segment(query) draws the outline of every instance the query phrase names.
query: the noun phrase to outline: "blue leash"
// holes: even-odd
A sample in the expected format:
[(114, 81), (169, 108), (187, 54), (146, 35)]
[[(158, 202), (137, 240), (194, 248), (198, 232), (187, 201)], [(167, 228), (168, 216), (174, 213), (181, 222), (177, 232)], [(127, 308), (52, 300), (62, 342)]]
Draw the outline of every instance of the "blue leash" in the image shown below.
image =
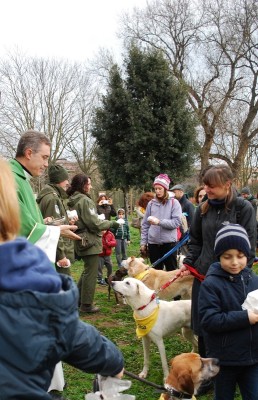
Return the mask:
[(152, 265), (154, 267), (165, 259), (170, 255), (176, 251), (186, 243), (189, 239), (189, 233), (187, 233), (182, 240), (177, 243), (177, 245), (172, 248), (172, 249), (159, 259), (155, 261)]

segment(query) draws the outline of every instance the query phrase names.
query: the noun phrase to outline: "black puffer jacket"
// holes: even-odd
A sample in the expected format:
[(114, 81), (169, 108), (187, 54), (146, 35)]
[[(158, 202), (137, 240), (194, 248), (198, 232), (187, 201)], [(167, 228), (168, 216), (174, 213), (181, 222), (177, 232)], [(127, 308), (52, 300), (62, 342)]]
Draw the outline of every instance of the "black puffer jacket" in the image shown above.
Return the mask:
[(231, 275), (222, 269), (219, 263), (215, 263), (210, 267), (205, 279), (200, 288), (199, 303), (199, 307), (200, 323), (208, 357), (214, 357), (219, 358), (221, 365), (246, 365), (250, 365), (258, 363), (258, 324), (250, 325), (247, 311), (242, 309), (242, 305), (248, 293), (254, 290), (258, 289), (258, 276), (253, 273), (251, 269), (247, 267), (236, 275)]
[(256, 242), (256, 219), (253, 208), (250, 203), (239, 197), (235, 197), (231, 205), (230, 210), (225, 210), (225, 206), (211, 206), (206, 214), (202, 216), (200, 206), (197, 207), (194, 216), (190, 229), (190, 239), (188, 243), (188, 253), (184, 261), (185, 263), (195, 267), (200, 274), (206, 274), (210, 265), (217, 261), (214, 251), (215, 238), (218, 231), (222, 227), (222, 223), (226, 221), (233, 223), (238, 223), (246, 229), (251, 245), (251, 256), (248, 262), (248, 266), (252, 265), (255, 256)]

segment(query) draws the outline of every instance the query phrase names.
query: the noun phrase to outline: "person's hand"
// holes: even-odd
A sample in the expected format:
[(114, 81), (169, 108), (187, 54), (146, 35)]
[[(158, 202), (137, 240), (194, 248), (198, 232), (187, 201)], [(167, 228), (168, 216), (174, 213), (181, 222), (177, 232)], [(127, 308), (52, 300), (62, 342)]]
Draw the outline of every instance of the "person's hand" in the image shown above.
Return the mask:
[(78, 219), (78, 215), (76, 210), (67, 210), (67, 215), (69, 220), (69, 224), (72, 225), (76, 224), (75, 223)]
[(128, 246), (129, 244), (130, 246), (130, 240), (129, 240), (126, 242)]
[(176, 277), (181, 277), (191, 275), (191, 273), (188, 268), (184, 265), (182, 267), (177, 270)]
[(248, 315), (249, 321), (251, 325), (256, 324), (258, 321), (258, 314), (257, 314), (252, 311), (248, 310)]
[(76, 217), (72, 217), (74, 218), (69, 219), (69, 225), (75, 225), (75, 222), (78, 221), (78, 216)]
[(149, 216), (147, 219), (148, 222), (152, 225), (158, 225), (160, 222), (161, 221), (157, 218), (153, 216)]
[(60, 267), (69, 267), (70, 265), (70, 260), (65, 257), (62, 259), (57, 261), (57, 265)]
[(142, 258), (147, 258), (148, 256), (147, 245), (141, 245), (140, 248), (140, 253)]
[(108, 204), (111, 205), (113, 204), (113, 202), (111, 198), (108, 199)]
[(53, 218), (51, 217), (47, 217), (43, 219), (44, 223), (44, 224), (48, 224), (52, 222), (53, 220)]
[(124, 373), (124, 367), (116, 376), (115, 374), (115, 378), (121, 379), (123, 377)]
[(63, 238), (64, 237), (74, 240), (81, 240), (81, 237), (74, 233), (73, 231), (75, 231), (79, 228), (75, 225), (60, 225), (60, 234)]

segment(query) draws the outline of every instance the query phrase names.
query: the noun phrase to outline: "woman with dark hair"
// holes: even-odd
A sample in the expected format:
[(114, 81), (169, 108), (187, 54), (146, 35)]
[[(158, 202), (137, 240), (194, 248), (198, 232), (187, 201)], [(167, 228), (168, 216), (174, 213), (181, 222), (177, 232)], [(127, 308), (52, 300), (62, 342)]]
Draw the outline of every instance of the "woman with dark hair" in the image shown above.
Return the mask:
[(71, 182), (71, 185), (67, 192), (70, 197), (68, 205), (71, 210), (76, 210), (78, 215), (78, 220), (76, 224), (78, 227), (77, 234), (82, 237), (82, 241), (75, 243), (75, 253), (82, 258), (84, 265), (84, 269), (79, 280), (78, 285), (80, 296), (80, 311), (87, 313), (94, 313), (99, 311), (99, 308), (93, 305), (93, 301), (96, 287), (98, 270), (98, 259), (99, 255), (102, 251), (102, 236), (101, 231), (106, 230), (112, 227), (116, 229), (120, 224), (114, 221), (103, 220), (99, 218), (94, 201), (90, 198), (91, 182), (91, 178), (81, 173), (74, 176)]
[[(195, 268), (197, 273), (205, 276), (211, 264), (218, 260), (214, 252), (214, 246), (216, 234), (222, 227), (225, 222), (239, 224), (246, 229), (251, 245), (251, 249), (250, 256), (248, 260), (248, 266), (251, 267), (255, 256), (256, 234), (256, 222), (253, 207), (242, 198), (237, 196), (237, 192), (233, 186), (233, 175), (231, 170), (225, 163), (208, 167), (203, 175), (204, 190), (206, 191), (207, 199), (196, 208), (193, 221), (190, 228), (190, 239), (188, 243), (188, 253), (184, 260), (184, 264), (189, 265)], [(199, 312), (198, 301), (201, 282), (198, 278), (194, 279), (192, 294), (192, 327), (195, 334), (199, 336), (199, 352), (202, 357), (206, 356), (205, 346), (199, 326)], [(179, 270), (181, 275), (191, 274), (185, 265)], [(201, 389), (199, 395), (205, 391)]]
[(204, 197), (206, 194), (206, 192), (204, 188), (204, 185), (200, 185), (202, 186), (199, 186), (195, 189), (194, 194), (195, 205), (197, 206), (198, 205), (202, 202)]
[[(143, 218), (141, 229), (141, 247), (140, 249), (142, 254), (146, 253), (147, 246), (149, 251), (150, 262), (153, 263), (163, 256), (175, 246), (177, 242), (177, 227), (179, 227), (181, 223), (182, 212), (180, 203), (176, 199), (170, 198), (168, 192), (169, 188), (170, 178), (165, 174), (161, 174), (156, 177), (153, 184), (155, 191), (155, 196), (152, 200), (148, 202), (146, 211)], [(160, 263), (154, 268), (163, 270), (164, 264), (168, 272), (177, 268), (177, 261), (176, 252), (165, 259), (164, 263)]]

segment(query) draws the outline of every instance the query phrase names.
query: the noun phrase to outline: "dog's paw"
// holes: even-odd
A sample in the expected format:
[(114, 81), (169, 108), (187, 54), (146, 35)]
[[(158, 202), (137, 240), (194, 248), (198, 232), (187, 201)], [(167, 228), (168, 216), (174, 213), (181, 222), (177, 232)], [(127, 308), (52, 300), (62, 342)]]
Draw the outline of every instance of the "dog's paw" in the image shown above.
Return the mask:
[(139, 377), (145, 379), (147, 376), (148, 372), (145, 370), (143, 370), (140, 374), (139, 372)]

